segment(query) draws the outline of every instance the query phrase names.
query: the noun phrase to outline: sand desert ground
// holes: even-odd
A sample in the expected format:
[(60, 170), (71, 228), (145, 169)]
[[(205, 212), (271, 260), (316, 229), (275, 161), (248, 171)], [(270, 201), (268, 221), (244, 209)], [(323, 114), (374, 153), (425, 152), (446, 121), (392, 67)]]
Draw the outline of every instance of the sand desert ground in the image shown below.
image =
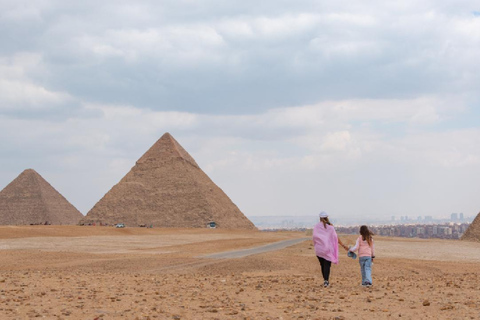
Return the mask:
[[(331, 287), (323, 288), (319, 265), (314, 255), (311, 241), (307, 240), (281, 250), (234, 259), (211, 259), (202, 257), (207, 254), (249, 248), (288, 239), (300, 239), (306, 237), (305, 232), (271, 232), (194, 229), (162, 229), (61, 226), (1, 226), (0, 232), (0, 319), (27, 319), (32, 318), (55, 319), (392, 319), (480, 319), (480, 243), (460, 241), (409, 239), (376, 237), (377, 256), (373, 271), (374, 287), (361, 288), (358, 261), (350, 259), (342, 250), (340, 263), (332, 268)], [(355, 235), (341, 236), (345, 242), (354, 243)]]

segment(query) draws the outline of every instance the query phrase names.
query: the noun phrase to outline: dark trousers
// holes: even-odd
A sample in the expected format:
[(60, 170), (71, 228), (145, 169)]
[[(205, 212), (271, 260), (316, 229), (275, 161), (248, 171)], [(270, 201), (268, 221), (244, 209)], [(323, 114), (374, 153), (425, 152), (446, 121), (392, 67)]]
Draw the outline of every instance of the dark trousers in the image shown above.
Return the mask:
[(323, 258), (317, 256), (318, 259), (320, 263), (322, 272), (323, 278), (328, 281), (329, 279), (331, 265), (331, 261), (329, 261)]

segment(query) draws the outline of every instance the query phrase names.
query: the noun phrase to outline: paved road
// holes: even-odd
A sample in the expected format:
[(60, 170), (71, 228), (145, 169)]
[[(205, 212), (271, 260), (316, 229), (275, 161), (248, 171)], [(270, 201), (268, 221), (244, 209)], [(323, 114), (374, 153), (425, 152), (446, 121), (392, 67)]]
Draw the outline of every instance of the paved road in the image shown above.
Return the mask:
[(227, 259), (240, 258), (256, 254), (278, 250), (288, 247), (307, 240), (312, 238), (301, 238), (297, 239), (293, 239), (281, 241), (253, 248), (234, 251), (231, 251), (201, 256), (201, 258), (220, 259)]

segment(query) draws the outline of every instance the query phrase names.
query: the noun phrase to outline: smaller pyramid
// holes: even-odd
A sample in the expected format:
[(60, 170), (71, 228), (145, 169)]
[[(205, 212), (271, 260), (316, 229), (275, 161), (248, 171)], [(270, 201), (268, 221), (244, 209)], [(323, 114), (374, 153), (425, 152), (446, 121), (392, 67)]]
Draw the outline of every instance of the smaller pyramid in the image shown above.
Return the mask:
[(28, 169), (23, 172), (0, 192), (0, 225), (22, 225), (41, 224), (64, 225), (75, 225), (84, 216), (71, 204), (40, 175), (34, 169)]
[(480, 213), (479, 213), (470, 225), (466, 231), (461, 238), (461, 240), (476, 241), (480, 241)]

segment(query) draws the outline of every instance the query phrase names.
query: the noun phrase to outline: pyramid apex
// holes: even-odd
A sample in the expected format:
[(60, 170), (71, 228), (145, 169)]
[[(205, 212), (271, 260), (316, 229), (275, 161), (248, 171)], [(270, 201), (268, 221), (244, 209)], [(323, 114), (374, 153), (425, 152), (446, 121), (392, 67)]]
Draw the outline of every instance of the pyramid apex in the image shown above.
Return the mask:
[(178, 144), (178, 143), (174, 138), (169, 132), (165, 132), (160, 138), (158, 141), (167, 141), (171, 143)]
[(24, 175), (35, 176), (40, 176), (35, 170), (31, 168), (28, 168), (24, 170), (20, 175), (20, 176)]
[(166, 132), (157, 141), (136, 163), (149, 163), (166, 160), (168, 158), (180, 158), (194, 166), (198, 168), (199, 166), (186, 150), (180, 145), (170, 133)]

